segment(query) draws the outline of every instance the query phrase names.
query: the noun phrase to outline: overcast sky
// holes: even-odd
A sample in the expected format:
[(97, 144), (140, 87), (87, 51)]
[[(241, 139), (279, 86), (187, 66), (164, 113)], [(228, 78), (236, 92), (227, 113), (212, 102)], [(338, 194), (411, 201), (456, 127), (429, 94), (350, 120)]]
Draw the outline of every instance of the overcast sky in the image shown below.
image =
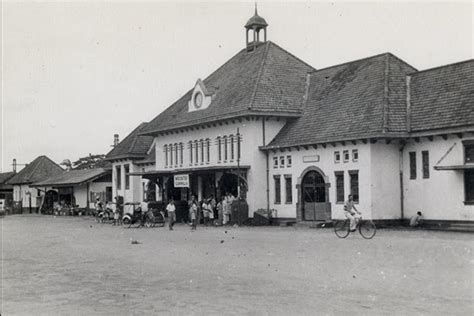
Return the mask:
[[(64, 2), (40, 3), (3, 1), (2, 20), (2, 129), (1, 171), (11, 171), (11, 160), (16, 157), (19, 163), (27, 163), (40, 155), (47, 155), (58, 163), (67, 158), (73, 160), (89, 154), (108, 153), (114, 133), (118, 133), (122, 139), (141, 122), (149, 121), (194, 86), (197, 79), (206, 77), (245, 46), (244, 24), (253, 14), (254, 2), (211, 3), (207, 2), (178, 3), (150, 2)], [(422, 2), (361, 3), (317, 2), (286, 2), (274, 3), (259, 1), (258, 12), (268, 23), (268, 38), (317, 69), (386, 52), (391, 52), (420, 70), (473, 58), (473, 5), (470, 1), (438, 3)]]

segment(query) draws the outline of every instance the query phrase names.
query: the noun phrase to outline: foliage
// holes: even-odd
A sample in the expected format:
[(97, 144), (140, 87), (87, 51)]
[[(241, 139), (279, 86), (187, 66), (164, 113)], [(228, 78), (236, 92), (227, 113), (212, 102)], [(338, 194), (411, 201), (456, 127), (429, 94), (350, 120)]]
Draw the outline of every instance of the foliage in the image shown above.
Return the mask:
[(105, 155), (103, 154), (97, 154), (95, 155), (89, 154), (89, 156), (79, 158), (78, 160), (73, 162), (72, 164), (72, 168), (75, 169), (86, 169), (99, 168), (107, 166), (108, 162), (105, 159)]

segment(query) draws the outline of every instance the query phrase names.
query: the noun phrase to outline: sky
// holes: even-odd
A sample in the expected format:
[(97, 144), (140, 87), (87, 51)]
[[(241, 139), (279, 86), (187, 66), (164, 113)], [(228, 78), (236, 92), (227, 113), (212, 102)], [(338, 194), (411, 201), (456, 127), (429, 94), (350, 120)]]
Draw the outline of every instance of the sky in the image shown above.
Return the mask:
[[(20, 2), (7, 0), (2, 2), (1, 133), (0, 172), (12, 171), (12, 159), (16, 158), (19, 164), (29, 163), (39, 155), (46, 155), (58, 163), (65, 159), (75, 160), (89, 154), (105, 154), (110, 150), (115, 132), (122, 139), (138, 125), (151, 120), (194, 86), (197, 80), (205, 78), (245, 46), (244, 24), (254, 14), (254, 2), (226, 2), (90, 1)], [(268, 23), (267, 38), (318, 69), (390, 51), (419, 70), (431, 68), (473, 58), (473, 2), (374, 2), (258, 1), (258, 12)]]

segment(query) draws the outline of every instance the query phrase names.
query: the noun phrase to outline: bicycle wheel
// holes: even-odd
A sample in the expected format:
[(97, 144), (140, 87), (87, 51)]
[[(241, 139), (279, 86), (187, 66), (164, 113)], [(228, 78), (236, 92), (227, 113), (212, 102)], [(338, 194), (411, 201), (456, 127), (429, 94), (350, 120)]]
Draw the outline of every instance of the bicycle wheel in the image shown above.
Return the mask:
[(340, 221), (336, 221), (334, 225), (334, 231), (336, 235), (340, 238), (346, 238), (349, 234), (349, 220), (342, 220)]
[(371, 221), (363, 221), (359, 226), (359, 232), (362, 237), (366, 239), (370, 239), (374, 237), (376, 233), (376, 228), (375, 224)]

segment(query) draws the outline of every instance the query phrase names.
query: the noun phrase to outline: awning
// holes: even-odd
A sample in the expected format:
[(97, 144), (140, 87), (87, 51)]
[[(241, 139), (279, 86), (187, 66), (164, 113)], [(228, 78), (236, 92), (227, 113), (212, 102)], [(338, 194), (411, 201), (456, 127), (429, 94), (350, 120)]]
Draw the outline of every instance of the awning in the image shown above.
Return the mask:
[(159, 170), (153, 170), (141, 172), (130, 172), (129, 175), (134, 176), (164, 176), (185, 173), (202, 173), (219, 171), (238, 170), (238, 169), (242, 170), (246, 170), (250, 169), (250, 165), (243, 165), (238, 167), (236, 166), (213, 166), (207, 167), (185, 168), (181, 169)]
[(435, 166), (434, 169), (439, 171), (446, 170), (452, 170), (456, 171), (456, 170), (460, 171), (467, 170), (474, 170), (474, 164), (463, 164), (461, 165), (442, 166)]

